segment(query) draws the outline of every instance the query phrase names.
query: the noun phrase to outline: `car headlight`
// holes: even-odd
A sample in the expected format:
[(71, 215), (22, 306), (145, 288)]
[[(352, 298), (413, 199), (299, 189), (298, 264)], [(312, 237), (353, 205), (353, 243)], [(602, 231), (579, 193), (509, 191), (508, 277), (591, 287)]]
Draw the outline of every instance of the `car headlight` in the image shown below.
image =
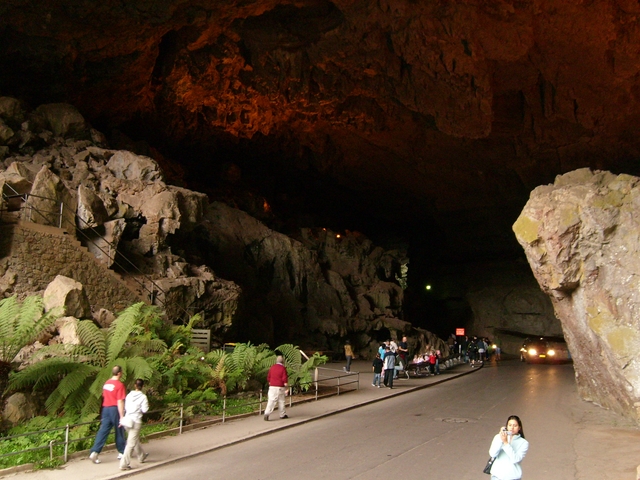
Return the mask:
[(530, 350), (529, 348), (528, 354), (533, 356), (536, 355), (537, 355), (537, 351), (533, 348), (531, 348)]
[(547, 354), (550, 356), (554, 356), (555, 355), (555, 351), (553, 349), (549, 349), (551, 350), (548, 350)]

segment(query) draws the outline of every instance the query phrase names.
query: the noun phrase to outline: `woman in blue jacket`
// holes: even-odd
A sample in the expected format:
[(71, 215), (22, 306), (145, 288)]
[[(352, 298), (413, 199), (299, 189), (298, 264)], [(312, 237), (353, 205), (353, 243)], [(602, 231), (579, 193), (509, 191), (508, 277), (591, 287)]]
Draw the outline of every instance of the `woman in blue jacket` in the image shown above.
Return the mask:
[(520, 464), (527, 452), (529, 444), (525, 439), (521, 421), (518, 416), (513, 415), (508, 417), (506, 427), (502, 427), (499, 433), (494, 437), (489, 451), (489, 455), (496, 458), (491, 468), (491, 480), (518, 480), (522, 478), (522, 469)]

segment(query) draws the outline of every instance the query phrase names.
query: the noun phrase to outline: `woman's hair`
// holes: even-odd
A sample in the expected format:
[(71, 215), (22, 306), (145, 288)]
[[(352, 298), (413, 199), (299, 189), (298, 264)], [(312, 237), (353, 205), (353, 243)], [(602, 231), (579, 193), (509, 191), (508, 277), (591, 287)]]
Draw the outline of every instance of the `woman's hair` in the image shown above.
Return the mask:
[(520, 428), (519, 434), (524, 440), (525, 436), (523, 430), (522, 422), (521, 421), (519, 417), (515, 415), (510, 415), (507, 420), (506, 424), (507, 426), (510, 420), (515, 420), (518, 424)]
[(139, 390), (141, 390), (144, 384), (144, 381), (141, 379), (136, 379), (135, 384), (136, 388)]

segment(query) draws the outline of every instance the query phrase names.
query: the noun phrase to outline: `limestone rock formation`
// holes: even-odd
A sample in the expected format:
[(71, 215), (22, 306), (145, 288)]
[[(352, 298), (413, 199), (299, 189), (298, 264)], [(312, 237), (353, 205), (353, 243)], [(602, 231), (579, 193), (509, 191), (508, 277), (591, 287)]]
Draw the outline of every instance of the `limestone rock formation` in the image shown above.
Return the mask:
[(91, 318), (91, 308), (89, 302), (81, 284), (73, 279), (59, 275), (49, 285), (46, 289), (43, 296), (44, 305), (47, 312), (60, 307), (62, 315), (72, 316), (78, 318)]
[(640, 178), (627, 175), (615, 175), (609, 172), (580, 169), (558, 177), (554, 184), (537, 187), (512, 229), (523, 247), (532, 270), (542, 290), (550, 296), (574, 359), (577, 383), (582, 397), (640, 421), (640, 300), (640, 245), (638, 241), (640, 197)]
[[(8, 155), (4, 160), (5, 169), (0, 168), (0, 181), (11, 187), (6, 194), (28, 194), (26, 203), (21, 197), (12, 199), (8, 209), (21, 209), (22, 219), (63, 228), (70, 234), (77, 235), (87, 249), (107, 266), (116, 268), (131, 280), (132, 288), (145, 298), (153, 297), (164, 304), (175, 321), (185, 320), (188, 315), (203, 311), (208, 324), (216, 328), (216, 339), (220, 340), (231, 324), (241, 290), (233, 283), (218, 278), (204, 267), (187, 265), (182, 258), (173, 254), (167, 240), (179, 230), (187, 234), (201, 219), (207, 203), (206, 195), (183, 188), (165, 184), (160, 166), (153, 159), (126, 151), (105, 149), (102, 136), (90, 126), (73, 106), (62, 104), (46, 104), (31, 112), (16, 100), (0, 96), (0, 114), (8, 125), (15, 125), (25, 118), (30, 119), (21, 126), (21, 143), (4, 139)], [(7, 265), (2, 273), (2, 294), (10, 294), (17, 281), (20, 293), (26, 293), (34, 280)], [(85, 308), (66, 312), (78, 318), (90, 318), (90, 310)], [(112, 304), (99, 304), (96, 308), (113, 308)], [(105, 316), (103, 323), (110, 323)]]
[(15, 393), (8, 398), (5, 402), (2, 414), (2, 419), (12, 425), (17, 425), (23, 423), (27, 420), (36, 416), (37, 414), (37, 403), (33, 400), (29, 394), (21, 393)]
[(245, 329), (253, 332), (254, 338), (270, 343), (285, 339), (294, 339), (306, 348), (340, 351), (343, 338), (352, 335), (355, 349), (369, 356), (377, 348), (378, 335), (394, 338), (413, 331), (411, 325), (401, 320), (403, 292), (395, 277), (408, 260), (404, 251), (384, 251), (362, 235), (355, 232), (338, 234), (327, 229), (303, 229), (298, 241), (272, 230), (246, 213), (214, 201), (208, 206), (202, 226), (206, 231), (199, 240), (212, 257), (212, 265), (221, 275), (238, 283), (244, 289), (238, 313)]

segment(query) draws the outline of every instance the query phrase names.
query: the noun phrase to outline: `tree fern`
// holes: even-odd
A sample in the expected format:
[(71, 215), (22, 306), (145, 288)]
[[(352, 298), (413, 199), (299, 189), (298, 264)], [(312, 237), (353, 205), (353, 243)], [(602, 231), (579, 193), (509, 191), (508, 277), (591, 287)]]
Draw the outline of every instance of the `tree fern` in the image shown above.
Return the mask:
[(53, 323), (59, 314), (59, 309), (55, 309), (47, 314), (43, 314), (43, 303), (40, 296), (29, 296), (21, 304), (14, 295), (0, 301), (0, 394), (4, 392), (9, 373), (12, 369), (12, 363), (19, 352), (22, 348), (33, 343), (40, 334)]
[[(81, 411), (83, 415), (96, 414), (99, 410), (103, 386), (106, 380), (111, 377), (112, 368), (117, 364), (123, 369), (122, 381), (140, 379), (151, 380), (154, 376), (154, 367), (144, 356), (136, 355), (147, 348), (163, 353), (164, 343), (156, 339), (149, 339), (133, 348), (137, 340), (131, 335), (152, 310), (143, 304), (135, 304), (121, 313), (108, 331), (102, 330), (89, 320), (77, 322), (77, 334), (81, 345), (55, 345), (47, 346), (39, 350), (36, 358), (41, 360), (28, 366), (11, 377), (11, 388), (15, 390), (31, 386), (36, 391), (55, 383), (58, 385), (46, 401), (46, 407), (51, 414), (61, 411), (77, 413)], [(9, 302), (9, 306), (14, 312), (16, 307)]]

